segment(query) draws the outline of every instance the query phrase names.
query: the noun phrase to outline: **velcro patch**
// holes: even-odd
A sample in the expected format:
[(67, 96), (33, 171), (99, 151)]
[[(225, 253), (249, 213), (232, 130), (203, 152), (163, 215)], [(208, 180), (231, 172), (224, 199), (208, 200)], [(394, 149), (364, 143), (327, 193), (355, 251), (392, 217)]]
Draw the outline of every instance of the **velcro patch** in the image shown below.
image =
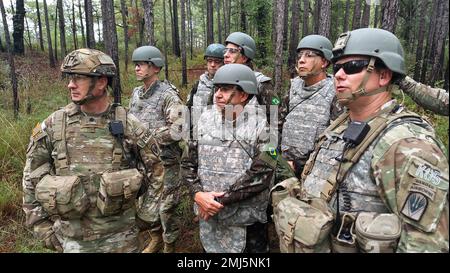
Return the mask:
[(37, 141), (43, 137), (45, 136), (45, 132), (43, 131), (41, 123), (38, 122), (34, 128), (33, 128), (31, 136), (33, 140), (33, 141)]
[(416, 177), (421, 179), (434, 185), (437, 186), (441, 183), (441, 172), (438, 170), (436, 170), (426, 164), (420, 164), (417, 168), (415, 174)]
[(426, 209), (428, 205), (428, 201), (426, 197), (421, 193), (415, 192), (411, 192), (406, 199), (406, 200), (401, 211), (402, 214), (411, 219), (416, 221), (420, 221), (421, 218), (426, 210)]
[(276, 97), (273, 97), (272, 100), (272, 105), (279, 105), (280, 104), (280, 100)]
[(417, 192), (421, 193), (427, 197), (432, 201), (434, 200), (436, 192), (436, 187), (431, 186), (431, 185), (420, 180), (415, 180), (411, 185), (409, 189), (410, 192)]

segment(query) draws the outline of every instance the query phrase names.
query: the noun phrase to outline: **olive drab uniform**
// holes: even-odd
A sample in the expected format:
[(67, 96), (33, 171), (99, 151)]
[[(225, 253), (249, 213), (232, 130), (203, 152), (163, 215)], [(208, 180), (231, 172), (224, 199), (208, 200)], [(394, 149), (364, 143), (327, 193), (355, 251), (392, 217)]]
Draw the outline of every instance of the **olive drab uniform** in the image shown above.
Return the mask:
[[(291, 194), (277, 203), (275, 221), (282, 251), (291, 252), (448, 252), (448, 204), (447, 200), (448, 188), (448, 161), (443, 152), (444, 147), (436, 138), (434, 131), (430, 125), (417, 115), (404, 109), (393, 100), (386, 103), (378, 113), (368, 120), (370, 129), (360, 144), (355, 147), (347, 147), (343, 155), (345, 143), (343, 135), (348, 126), (348, 112), (341, 115), (321, 136), (303, 171), (301, 184), (296, 186), (285, 186)], [(301, 224), (309, 223), (308, 229), (301, 231)], [(308, 219), (301, 217), (304, 213), (308, 215)]]
[(243, 178), (250, 180), (253, 187), (261, 187), (253, 196), (226, 204), (218, 214), (206, 221), (200, 219), (200, 238), (204, 249), (208, 252), (223, 252), (236, 253), (243, 252), (246, 245), (246, 226), (256, 223), (267, 223), (266, 211), (268, 204), (268, 194), (269, 186), (276, 160), (269, 158), (272, 163), (272, 168), (266, 168), (255, 169), (254, 177), (245, 177), (246, 172), (251, 167), (259, 153), (265, 153), (263, 147), (269, 142), (269, 138), (261, 138), (268, 126), (261, 108), (247, 104), (236, 120), (236, 126), (233, 130), (233, 122), (223, 121), (222, 114), (215, 109), (207, 110), (201, 117), (198, 124), (199, 139), (198, 144), (198, 172), (199, 184), (194, 186), (199, 187), (203, 191), (228, 191), (233, 188), (239, 189)]
[(335, 91), (332, 76), (328, 77), (311, 86), (304, 86), (305, 83), (299, 76), (291, 80), (291, 86), (285, 102), (287, 106), (283, 114), (285, 120), (283, 126), (282, 132), (281, 149), (283, 157), (288, 160), (295, 162), (296, 167), (302, 169), (311, 152), (314, 148), (314, 143), (319, 136), (328, 126), (331, 120), (335, 119), (341, 110), (335, 99)]
[[(125, 108), (110, 106), (106, 112), (96, 115), (90, 115), (82, 112), (79, 106), (72, 103), (52, 114), (41, 124), (38, 124), (33, 131), (27, 151), (27, 156), (23, 178), (23, 188), (24, 192), (23, 207), (26, 217), (26, 225), (31, 228), (39, 239), (43, 240), (54, 233), (65, 252), (136, 252), (138, 247), (137, 238), (138, 230), (135, 219), (136, 210), (135, 203), (144, 176), (137, 170), (134, 162), (142, 162), (150, 172), (158, 159), (159, 148), (149, 132), (133, 115), (127, 114)], [(122, 144), (110, 132), (109, 125), (112, 120), (120, 120), (124, 126), (124, 134)], [(151, 172), (144, 175), (152, 176)]]
[(138, 216), (145, 221), (152, 223), (153, 228), (158, 228), (161, 223), (163, 230), (163, 238), (166, 243), (173, 243), (178, 236), (179, 230), (174, 220), (175, 207), (177, 203), (178, 196), (176, 191), (179, 186), (179, 163), (181, 155), (178, 138), (178, 121), (183, 110), (179, 92), (173, 85), (165, 81), (163, 82), (156, 80), (146, 91), (143, 85), (134, 89), (131, 97), (129, 111), (133, 114), (147, 127), (151, 130), (155, 130), (154, 134), (158, 139), (161, 150), (160, 157), (161, 161), (154, 171), (154, 178), (147, 193), (144, 197), (145, 203), (138, 209)]

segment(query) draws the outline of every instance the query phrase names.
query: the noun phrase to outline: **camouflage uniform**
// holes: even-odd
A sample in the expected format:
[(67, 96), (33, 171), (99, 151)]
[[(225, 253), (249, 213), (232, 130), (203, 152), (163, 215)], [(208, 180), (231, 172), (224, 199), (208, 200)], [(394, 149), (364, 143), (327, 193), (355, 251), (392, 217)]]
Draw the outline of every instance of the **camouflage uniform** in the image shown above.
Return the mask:
[(282, 115), (284, 120), (283, 128), (282, 132), (281, 149), (283, 157), (287, 160), (295, 162), (296, 168), (300, 168), (300, 172), (314, 147), (314, 143), (321, 133), (328, 127), (330, 120), (334, 120), (338, 115), (341, 110), (335, 98), (335, 91), (332, 77), (330, 76), (313, 85), (306, 87), (304, 82), (299, 76), (291, 80), (291, 86), (289, 92), (284, 100), (284, 107)]
[[(109, 122), (119, 118), (111, 105), (106, 112), (98, 115), (91, 115), (81, 112), (80, 107), (72, 103), (52, 114), (41, 124), (38, 124), (33, 131), (27, 151), (27, 156), (23, 176), (23, 209), (26, 215), (26, 225), (32, 229), (37, 237), (44, 241), (51, 239), (55, 241), (54, 234), (65, 252), (136, 252), (138, 247), (137, 238), (138, 231), (135, 218), (136, 212), (135, 201), (131, 197), (126, 208), (124, 204), (118, 211), (106, 213), (107, 207), (102, 207), (100, 198), (104, 198), (100, 176), (105, 173), (128, 169), (134, 170), (130, 158), (134, 158), (145, 165), (147, 170), (152, 170), (158, 161), (158, 148), (156, 143), (151, 144), (151, 134), (134, 116), (129, 114), (123, 119), (125, 127), (123, 145), (123, 150), (109, 130)], [(81, 182), (68, 185), (68, 179), (59, 187), (43, 188), (44, 180), (63, 178), (69, 176), (77, 176)], [(126, 187), (118, 190), (116, 200), (125, 203), (127, 192)], [(64, 210), (70, 206), (75, 206), (70, 210)], [(115, 189), (108, 188), (107, 192)]]
[(443, 89), (436, 88), (432, 88), (423, 84), (418, 83), (411, 78), (407, 76), (399, 83), (400, 88), (406, 93), (417, 103), (426, 109), (434, 112), (441, 115), (449, 116), (449, 95), (447, 91)]
[(179, 114), (183, 109), (182, 103), (177, 89), (171, 84), (157, 80), (146, 91), (142, 85), (134, 89), (131, 97), (129, 111), (133, 114), (150, 129), (155, 131), (156, 136), (160, 141), (161, 152), (160, 157), (161, 161), (154, 171), (155, 178), (144, 198), (144, 204), (139, 209), (138, 216), (147, 222), (151, 222), (154, 229), (159, 229), (160, 224), (162, 225), (164, 242), (170, 244), (176, 241), (179, 234), (179, 230), (174, 218), (175, 208), (178, 202), (177, 190), (179, 186), (179, 163), (181, 155), (181, 151), (177, 137), (178, 130), (177, 126), (179, 119)]
[[(392, 249), (398, 252), (448, 252), (448, 204), (447, 200), (448, 188), (448, 161), (444, 153), (444, 148), (440, 142), (436, 140), (435, 132), (429, 124), (412, 113), (411, 116), (400, 117), (388, 125), (368, 147), (357, 162), (351, 167), (338, 185), (339, 193), (339, 205), (340, 217), (349, 212), (356, 220), (362, 212), (383, 213), (395, 214), (400, 220), (401, 226), (401, 234), (397, 244), (391, 245)], [(307, 163), (312, 165), (312, 169), (305, 168), (302, 178), (302, 187), (308, 195), (323, 198), (323, 192), (328, 192), (331, 177), (335, 177), (336, 167), (339, 163), (336, 159), (340, 157), (344, 148), (343, 133), (348, 125), (348, 118), (344, 118), (333, 130), (327, 130)], [(384, 105), (381, 111), (375, 115), (386, 118), (397, 115), (402, 112), (394, 100)], [(333, 192), (329, 204), (335, 214), (337, 207), (337, 193)], [(341, 160), (343, 167), (341, 171), (347, 168), (343, 165), (349, 160)], [(369, 125), (375, 120), (371, 118)]]
[[(220, 202), (225, 206), (218, 214), (205, 221), (200, 219), (200, 236), (203, 246), (207, 252), (243, 252), (246, 245), (246, 226), (258, 223), (267, 223), (266, 211), (268, 203), (268, 189), (271, 182), (276, 164), (276, 158), (271, 158), (266, 146), (269, 142), (268, 135), (264, 133), (268, 126), (261, 108), (247, 104), (236, 120), (236, 127), (233, 126), (233, 122), (223, 121), (222, 114), (215, 109), (210, 109), (201, 115), (198, 125), (199, 139), (198, 144), (190, 148), (197, 150), (196, 158), (190, 158), (192, 167), (185, 176), (192, 185), (192, 193), (203, 191), (227, 191), (225, 197), (220, 198)], [(268, 251), (267, 245), (259, 246), (260, 251)], [(257, 242), (251, 242), (254, 246)], [(273, 149), (272, 154), (276, 155)]]

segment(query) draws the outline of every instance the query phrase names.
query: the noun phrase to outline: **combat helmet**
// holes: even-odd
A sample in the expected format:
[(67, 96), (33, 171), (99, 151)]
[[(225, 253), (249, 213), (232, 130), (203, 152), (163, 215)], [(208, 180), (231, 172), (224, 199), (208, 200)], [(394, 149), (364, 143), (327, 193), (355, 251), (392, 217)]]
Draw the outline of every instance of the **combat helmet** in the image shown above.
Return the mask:
[(215, 43), (213, 43), (208, 46), (205, 51), (204, 58), (211, 57), (215, 58), (224, 59), (224, 55), (223, 52), (225, 48), (225, 46), (221, 44)]
[(321, 52), (323, 56), (326, 60), (331, 61), (333, 54), (332, 55), (332, 50), (333, 46), (329, 39), (323, 36), (319, 35), (308, 35), (301, 39), (297, 47), (297, 52), (301, 49), (312, 49)]
[(132, 61), (135, 62), (141, 62), (141, 61), (154, 63), (154, 65), (160, 68), (164, 66), (164, 59), (162, 54), (160, 50), (157, 48), (153, 46), (141, 46), (134, 50), (133, 54), (132, 55)]
[(96, 49), (82, 48), (73, 51), (66, 56), (63, 61), (60, 69), (63, 75), (70, 74), (77, 74), (93, 76), (103, 76), (112, 77), (116, 75), (116, 67), (112, 58), (108, 55)]
[(226, 64), (218, 69), (214, 77), (213, 82), (214, 85), (227, 84), (240, 86), (245, 93), (252, 95), (257, 95), (257, 81), (254, 73), (248, 66), (241, 64)]
[(241, 47), (243, 51), (242, 54), (250, 59), (254, 59), (256, 51), (256, 45), (254, 39), (248, 35), (244, 33), (240, 32), (233, 32), (235, 33), (231, 33), (226, 39), (224, 44), (231, 43), (235, 44)]

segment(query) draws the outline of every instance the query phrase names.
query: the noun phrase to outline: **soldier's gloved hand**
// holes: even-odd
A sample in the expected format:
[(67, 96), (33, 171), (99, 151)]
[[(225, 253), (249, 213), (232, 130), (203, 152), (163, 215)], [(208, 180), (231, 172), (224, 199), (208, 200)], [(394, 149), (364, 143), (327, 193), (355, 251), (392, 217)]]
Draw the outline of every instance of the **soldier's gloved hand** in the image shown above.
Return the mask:
[(57, 252), (62, 253), (63, 251), (61, 244), (54, 233), (55, 232), (49, 232), (48, 236), (44, 239), (44, 244), (46, 248), (57, 251)]

